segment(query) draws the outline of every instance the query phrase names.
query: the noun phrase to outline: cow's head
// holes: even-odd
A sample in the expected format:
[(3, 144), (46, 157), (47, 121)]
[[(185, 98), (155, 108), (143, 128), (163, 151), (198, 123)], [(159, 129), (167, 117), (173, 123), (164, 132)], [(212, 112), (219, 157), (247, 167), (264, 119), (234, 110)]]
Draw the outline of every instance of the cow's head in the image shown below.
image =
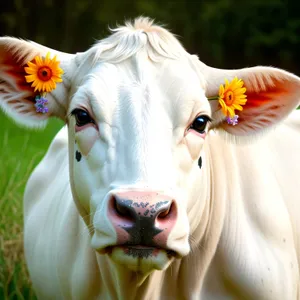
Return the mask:
[[(43, 126), (48, 117), (53, 116), (60, 118), (68, 124), (69, 136), (70, 180), (74, 199), (81, 215), (91, 230), (91, 246), (102, 254), (108, 254), (114, 262), (145, 273), (155, 269), (165, 269), (174, 257), (185, 257), (190, 251), (189, 237), (198, 229), (197, 242), (204, 236), (209, 219), (212, 197), (206, 179), (210, 175), (205, 140), (211, 128), (229, 133), (234, 136), (248, 135), (265, 129), (281, 121), (297, 106), (300, 81), (296, 76), (274, 68), (260, 67), (229, 71), (210, 68), (186, 52), (175, 38), (167, 30), (152, 25), (148, 19), (138, 19), (135, 24), (117, 29), (113, 35), (99, 43), (86, 52), (73, 55), (58, 52), (37, 44), (10, 38), (1, 38), (0, 43), (0, 107), (18, 123), (31, 127)], [(37, 55), (45, 56), (48, 51), (58, 56), (64, 71), (63, 82), (48, 95), (49, 110), (47, 114), (37, 113), (34, 106), (34, 91), (24, 79), (24, 66)], [(209, 102), (207, 97), (218, 95), (218, 89), (225, 79), (231, 80), (235, 75), (244, 80), (249, 100), (240, 114), (240, 123), (236, 126), (227, 125), (215, 102)]]

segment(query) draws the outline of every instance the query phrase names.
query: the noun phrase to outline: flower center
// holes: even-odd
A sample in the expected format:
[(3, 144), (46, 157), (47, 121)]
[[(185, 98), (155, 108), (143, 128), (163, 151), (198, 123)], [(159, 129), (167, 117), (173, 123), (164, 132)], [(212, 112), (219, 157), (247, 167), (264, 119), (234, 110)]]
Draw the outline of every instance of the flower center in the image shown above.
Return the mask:
[(50, 80), (52, 76), (52, 72), (50, 68), (48, 67), (41, 67), (40, 69), (39, 67), (38, 73), (38, 75), (37, 73), (39, 79), (43, 81), (48, 81)]
[(234, 95), (232, 91), (228, 91), (225, 95), (225, 102), (227, 106), (231, 106), (233, 104), (234, 100)]

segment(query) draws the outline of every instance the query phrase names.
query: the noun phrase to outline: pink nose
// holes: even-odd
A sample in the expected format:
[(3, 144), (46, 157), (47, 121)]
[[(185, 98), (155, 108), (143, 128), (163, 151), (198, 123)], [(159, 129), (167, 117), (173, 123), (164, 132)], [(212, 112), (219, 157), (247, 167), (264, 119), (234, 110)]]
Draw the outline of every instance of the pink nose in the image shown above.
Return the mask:
[(118, 244), (137, 245), (160, 247), (165, 248), (168, 236), (177, 219), (177, 211), (175, 202), (171, 197), (153, 192), (148, 192), (133, 191), (113, 194), (110, 200), (108, 214), (116, 230), (118, 238)]

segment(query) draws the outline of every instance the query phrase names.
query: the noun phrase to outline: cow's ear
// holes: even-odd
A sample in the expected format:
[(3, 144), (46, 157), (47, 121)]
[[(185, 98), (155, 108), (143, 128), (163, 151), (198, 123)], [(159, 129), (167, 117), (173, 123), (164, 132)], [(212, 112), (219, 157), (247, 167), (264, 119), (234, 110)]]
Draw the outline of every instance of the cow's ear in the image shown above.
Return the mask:
[[(47, 119), (51, 116), (55, 116), (65, 121), (67, 107), (67, 100), (68, 88), (70, 80), (70, 74), (72, 74), (73, 59), (73, 55), (59, 52), (35, 43), (8, 37), (0, 38), (0, 108), (17, 123), (29, 127), (42, 127), (46, 125)], [(63, 82), (56, 84), (56, 88), (46, 95), (48, 102), (48, 113), (41, 113), (36, 111), (35, 102), (35, 98), (37, 94), (31, 86), (32, 83), (27, 83), (25, 77), (26, 74), (24, 69), (29, 61), (33, 61), (36, 56), (45, 57), (49, 51), (52, 58), (55, 54), (60, 62), (60, 67), (64, 72), (62, 77)]]
[(235, 110), (235, 113), (239, 116), (237, 125), (233, 126), (228, 124), (225, 117), (220, 108), (218, 101), (210, 101), (215, 122), (214, 127), (222, 129), (234, 135), (241, 136), (260, 132), (277, 124), (283, 120), (299, 105), (300, 99), (300, 78), (290, 73), (276, 68), (266, 67), (255, 67), (236, 70), (224, 70), (212, 68), (201, 63), (201, 73), (204, 75), (207, 82), (206, 93), (207, 98), (211, 97), (218, 96), (220, 85), (225, 84), (225, 79), (230, 81), (235, 77), (242, 79), (246, 88), (247, 101), (242, 111)]

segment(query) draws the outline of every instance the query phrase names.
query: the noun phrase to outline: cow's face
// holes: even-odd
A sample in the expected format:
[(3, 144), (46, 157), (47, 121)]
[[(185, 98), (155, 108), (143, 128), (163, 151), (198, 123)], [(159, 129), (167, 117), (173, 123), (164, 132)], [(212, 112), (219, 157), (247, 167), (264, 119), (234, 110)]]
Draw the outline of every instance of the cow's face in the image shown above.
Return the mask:
[(176, 61), (167, 59), (159, 63), (154, 63), (141, 55), (132, 57), (118, 64), (104, 63), (99, 62), (88, 73), (78, 77), (74, 84), (77, 88), (73, 96), (69, 109), (70, 176), (74, 194), (85, 214), (89, 215), (92, 232), (92, 246), (101, 253), (107, 253), (117, 262), (126, 265), (135, 270), (146, 271), (165, 268), (173, 257), (181, 257), (189, 253), (189, 222), (187, 212), (193, 205), (196, 200), (191, 188), (201, 173), (198, 162), (210, 121), (211, 111), (199, 78), (186, 59)]
[[(35, 44), (11, 38), (0, 38), (0, 107), (18, 123), (31, 127), (42, 126), (50, 116), (57, 116), (67, 123), (69, 130), (70, 181), (75, 202), (81, 215), (89, 227), (92, 246), (100, 253), (105, 253), (116, 262), (143, 273), (156, 269), (165, 269), (173, 258), (187, 255), (190, 249), (189, 234), (197, 235), (197, 243), (201, 238), (199, 232), (210, 231), (200, 223), (204, 207), (209, 207), (205, 214), (211, 227), (217, 226), (209, 220), (214, 208), (215, 193), (208, 194), (204, 192), (218, 189), (219, 195), (226, 193), (226, 175), (223, 179), (225, 188), (216, 187), (204, 159), (203, 170), (198, 168), (199, 155), (210, 157), (211, 153), (217, 153), (220, 161), (223, 149), (216, 149), (208, 153), (210, 145), (204, 145), (205, 137), (209, 128), (225, 131), (234, 136), (247, 135), (261, 131), (283, 120), (299, 103), (300, 80), (296, 76), (275, 68), (258, 67), (235, 70), (222, 70), (209, 67), (188, 55), (172, 34), (141, 17), (132, 25), (117, 29), (113, 35), (88, 51), (77, 55), (66, 54)], [(24, 66), (37, 55), (45, 57), (49, 50), (52, 55), (57, 54), (64, 71), (63, 82), (47, 95), (49, 111), (45, 114), (35, 111), (35, 91), (25, 80)], [(236, 76), (243, 80), (247, 91), (247, 102), (239, 116), (238, 126), (227, 125), (216, 100), (211, 106), (204, 95), (215, 98), (226, 77), (229, 81)], [(214, 120), (211, 127), (209, 123), (211, 114)]]

